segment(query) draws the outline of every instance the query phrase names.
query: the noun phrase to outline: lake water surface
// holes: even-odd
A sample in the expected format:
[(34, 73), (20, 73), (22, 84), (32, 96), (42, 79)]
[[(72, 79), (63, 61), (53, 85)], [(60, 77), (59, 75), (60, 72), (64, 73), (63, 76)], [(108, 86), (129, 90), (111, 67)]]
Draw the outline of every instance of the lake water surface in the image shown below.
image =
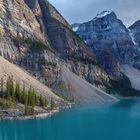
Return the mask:
[(23, 121), (17, 121), (9, 122), (11, 121), (0, 122), (0, 140), (140, 140), (140, 100), (136, 99), (131, 99), (129, 100), (125, 100), (115, 103), (110, 103), (97, 105), (83, 105), (79, 107), (75, 107), (71, 109), (68, 109), (56, 114), (50, 118), (44, 119), (33, 120)]

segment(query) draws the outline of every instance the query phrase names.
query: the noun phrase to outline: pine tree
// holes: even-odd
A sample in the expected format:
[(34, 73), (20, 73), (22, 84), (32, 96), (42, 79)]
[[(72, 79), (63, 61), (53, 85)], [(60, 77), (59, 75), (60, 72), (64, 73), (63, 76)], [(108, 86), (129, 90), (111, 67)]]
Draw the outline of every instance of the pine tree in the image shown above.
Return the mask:
[(42, 95), (40, 95), (39, 100), (39, 105), (42, 106)]
[(31, 111), (32, 109), (32, 114), (34, 114), (35, 102), (36, 98), (35, 100), (35, 90), (33, 88), (32, 93), (31, 104), (32, 108)]
[(1, 79), (1, 93), (3, 99), (4, 97), (4, 81), (2, 77)]
[(24, 98), (25, 110), (25, 115), (28, 115), (29, 114), (28, 109), (28, 95), (26, 94), (25, 93)]
[(8, 78), (6, 84), (6, 98), (9, 99), (10, 99), (10, 78)]
[(20, 83), (18, 81), (18, 99), (20, 103), (21, 101), (21, 92)]
[(38, 103), (38, 98), (35, 92), (35, 105), (39, 104)]
[(26, 93), (26, 89), (25, 92), (23, 95), (23, 100), (25, 107), (25, 115), (28, 115), (29, 114), (28, 101), (28, 94)]
[(15, 100), (15, 90), (14, 92), (15, 88), (14, 90), (14, 84), (13, 77), (12, 77), (8, 80), (10, 80), (10, 93), (13, 100)]
[(44, 103), (46, 104), (44, 104), (46, 108), (48, 104), (48, 101), (47, 100), (44, 96), (44, 101), (45, 99)]
[(44, 107), (44, 100), (42, 96), (43, 95), (40, 95), (39, 102), (41, 107)]
[(32, 106), (31, 105), (32, 95), (32, 88), (30, 87), (28, 91), (28, 105)]
[(18, 99), (18, 82), (16, 80), (15, 91), (15, 95), (17, 101)]
[(25, 97), (27, 93), (26, 92), (25, 86), (24, 84), (21, 94), (21, 103), (25, 104)]
[(18, 102), (19, 101), (20, 103), (21, 99), (21, 94), (20, 83), (18, 82), (16, 82), (15, 92), (15, 96)]
[(53, 99), (51, 97), (51, 110), (54, 110), (56, 107), (56, 105)]

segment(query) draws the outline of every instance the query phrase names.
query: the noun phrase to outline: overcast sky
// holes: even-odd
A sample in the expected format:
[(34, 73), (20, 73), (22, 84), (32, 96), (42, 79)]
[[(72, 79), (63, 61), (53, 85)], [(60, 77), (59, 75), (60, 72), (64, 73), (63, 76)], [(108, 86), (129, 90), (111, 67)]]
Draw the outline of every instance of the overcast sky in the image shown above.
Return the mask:
[(49, 0), (58, 10), (67, 20), (70, 24), (73, 23), (78, 22), (82, 23), (83, 22), (88, 21), (95, 17), (97, 14), (98, 13), (105, 10), (114, 11), (117, 15), (119, 19), (123, 20), (124, 24), (127, 26), (131, 25), (132, 24), (137, 20), (140, 20), (140, 0)]

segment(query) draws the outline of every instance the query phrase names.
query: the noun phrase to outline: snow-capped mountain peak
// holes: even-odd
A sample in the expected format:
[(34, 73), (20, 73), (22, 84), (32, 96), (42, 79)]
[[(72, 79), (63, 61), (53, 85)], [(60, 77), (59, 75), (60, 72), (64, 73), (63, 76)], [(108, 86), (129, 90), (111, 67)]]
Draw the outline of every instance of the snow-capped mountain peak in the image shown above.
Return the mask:
[(102, 18), (112, 13), (112, 11), (104, 11), (102, 12), (97, 14), (95, 18)]
[[(139, 51), (137, 51), (137, 46), (140, 46), (140, 22), (135, 23), (134, 25), (128, 28), (125, 26), (121, 20), (117, 18), (117, 16), (114, 12), (108, 11), (103, 11), (90, 21), (82, 23), (83, 24), (78, 25), (78, 29), (76, 32), (86, 43), (89, 47), (93, 49), (94, 52), (96, 52), (96, 56), (97, 60), (106, 71), (110, 73), (110, 69), (114, 70), (114, 64), (117, 69), (119, 69), (117, 61), (121, 63), (131, 63), (135, 65), (136, 67), (140, 68), (140, 62), (139, 64), (140, 58)], [(104, 59), (103, 56), (107, 56)]]

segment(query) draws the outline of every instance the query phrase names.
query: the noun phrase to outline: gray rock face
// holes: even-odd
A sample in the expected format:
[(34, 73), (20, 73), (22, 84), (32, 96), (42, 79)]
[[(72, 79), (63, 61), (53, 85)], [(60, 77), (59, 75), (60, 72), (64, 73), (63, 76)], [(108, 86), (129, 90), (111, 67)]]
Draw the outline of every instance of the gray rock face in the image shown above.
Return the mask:
[(110, 41), (115, 40), (117, 39), (118, 41), (123, 39), (124, 40), (130, 40), (129, 33), (127, 29), (120, 20), (117, 19), (117, 17), (114, 12), (110, 12), (106, 11), (99, 14), (92, 20), (88, 22), (81, 24), (77, 30), (77, 32), (86, 42), (90, 42), (92, 40), (102, 41), (106, 40)]
[[(73, 56), (82, 58), (80, 57), (86, 58), (87, 56), (93, 58), (94, 56), (86, 46), (86, 44), (79, 39), (71, 30), (71, 28), (69, 24), (67, 22), (60, 14), (48, 1), (44, 0), (37, 0), (32, 2), (28, 0), (25, 0), (26, 4), (30, 7), (35, 14), (37, 19), (40, 21), (41, 25), (41, 26), (46, 37), (47, 38), (48, 36), (48, 40), (52, 48), (56, 50), (56, 52), (60, 54), (62, 58), (63, 57), (73, 57)], [(39, 14), (36, 14), (36, 11), (40, 11)]]
[(108, 76), (104, 70), (99, 67), (94, 65), (96, 62), (95, 55), (79, 37), (72, 31), (70, 26), (67, 22), (51, 4), (46, 0), (12, 0), (2, 0), (0, 3), (0, 49), (0, 55), (7, 59), (11, 62), (16, 64), (23, 68), (29, 72), (39, 80), (43, 83), (51, 87), (56, 81), (60, 76), (62, 64), (70, 69), (73, 72), (90, 82), (105, 90), (104, 85), (108, 83)]
[(130, 34), (135, 45), (135, 55), (136, 53), (134, 60), (133, 66), (138, 69), (140, 70), (140, 21), (136, 21), (133, 25), (129, 27)]
[(10, 0), (1, 0), (0, 3), (0, 37), (13, 37), (30, 38), (28, 37), (33, 38), (33, 37), (35, 38), (43, 41), (44, 39), (44, 38), (40, 29), (40, 25), (37, 21), (34, 14), (33, 13), (29, 8), (24, 2), (25, 1), (17, 0), (12, 1)]
[(75, 103), (93, 103), (108, 101), (117, 101), (117, 99), (107, 94), (98, 88), (93, 85), (92, 85), (83, 79), (73, 73), (68, 69), (64, 67), (62, 67), (62, 70), (61, 75), (58, 79), (56, 83), (54, 84), (52, 88), (56, 91), (58, 91), (64, 95), (65, 96), (66, 94), (68, 98), (75, 101)]
[(139, 48), (140, 46), (140, 20), (138, 21), (137, 21), (131, 26), (129, 28), (134, 38), (135, 43)]
[(130, 32), (125, 26), (122, 21), (118, 19), (114, 12), (104, 11), (96, 16), (95, 18), (88, 22), (81, 24), (76, 24), (72, 25), (72, 26), (78, 35), (92, 48), (95, 54), (100, 65), (111, 75), (119, 76), (120, 72), (120, 68), (119, 64), (122, 63), (133, 64), (135, 63), (136, 55), (138, 58), (138, 50), (134, 47), (135, 45), (134, 40), (130, 34)]

